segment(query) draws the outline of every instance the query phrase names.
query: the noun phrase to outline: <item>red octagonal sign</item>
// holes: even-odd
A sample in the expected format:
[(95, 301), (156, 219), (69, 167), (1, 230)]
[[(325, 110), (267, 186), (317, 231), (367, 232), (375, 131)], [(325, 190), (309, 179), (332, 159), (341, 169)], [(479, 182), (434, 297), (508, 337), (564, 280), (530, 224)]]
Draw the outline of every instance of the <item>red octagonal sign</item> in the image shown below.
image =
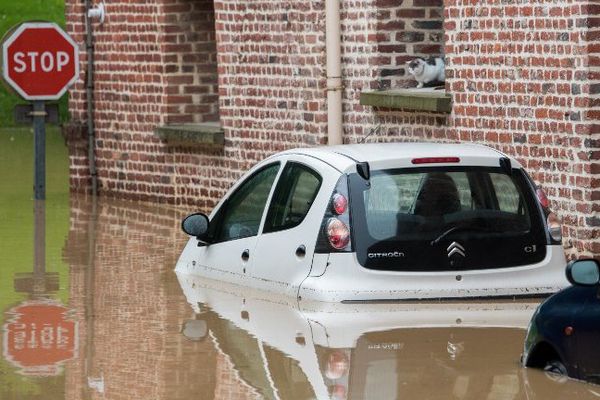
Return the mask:
[(79, 73), (78, 46), (60, 27), (53, 23), (43, 22), (28, 22), (20, 25), (5, 39), (2, 45), (2, 75), (6, 82), (18, 92), (26, 100), (54, 100), (60, 98), (67, 89), (71, 85), (78, 79)]
[(62, 363), (76, 356), (78, 335), (76, 322), (69, 320), (67, 316), (68, 310), (60, 304), (51, 302), (27, 302), (9, 311), (12, 316), (4, 326), (3, 350), (5, 359), (20, 368), (21, 374), (43, 376), (56, 375), (60, 373)]

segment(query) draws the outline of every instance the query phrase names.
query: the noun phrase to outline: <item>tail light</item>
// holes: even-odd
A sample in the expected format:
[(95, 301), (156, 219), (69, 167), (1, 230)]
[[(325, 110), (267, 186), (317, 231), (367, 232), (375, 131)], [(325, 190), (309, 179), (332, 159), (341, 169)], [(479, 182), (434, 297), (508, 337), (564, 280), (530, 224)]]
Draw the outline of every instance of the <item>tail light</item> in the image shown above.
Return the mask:
[(415, 158), (411, 160), (412, 164), (427, 164), (448, 163), (459, 163), (461, 158), (457, 157), (423, 157), (421, 158)]
[(329, 356), (327, 360), (326, 367), (324, 373), (327, 378), (331, 380), (335, 380), (339, 379), (343, 377), (348, 373), (349, 367), (349, 362), (348, 358), (345, 353), (341, 350), (337, 350), (332, 352)]
[(550, 235), (553, 240), (558, 242), (562, 241), (562, 232), (561, 222), (559, 218), (555, 213), (551, 212), (547, 217), (547, 221), (548, 231)]
[(335, 384), (331, 389), (331, 399), (334, 400), (346, 400), (347, 398), (347, 389), (345, 385), (339, 384)]
[(331, 197), (323, 219), (315, 250), (318, 253), (343, 252), (352, 252), (351, 236), (350, 213), (350, 206), (349, 202), (347, 176), (343, 175), (338, 181)]
[(348, 202), (347, 198), (343, 195), (339, 193), (335, 193), (332, 198), (332, 206), (333, 210), (337, 215), (341, 215), (345, 213), (347, 209), (348, 203)]
[(349, 394), (348, 390), (351, 372), (351, 365), (352, 349), (348, 348), (338, 348), (334, 349), (317, 346), (316, 351), (320, 371), (322, 375), (323, 382), (327, 387), (330, 400), (346, 400)]
[(554, 213), (550, 209), (550, 202), (544, 191), (540, 188), (536, 188), (536, 194), (537, 198), (540, 204), (543, 208), (546, 215), (547, 228), (550, 236), (554, 241), (558, 242), (562, 242), (562, 230), (560, 218)]
[(348, 227), (343, 222), (336, 218), (330, 218), (327, 224), (327, 236), (330, 244), (334, 249), (338, 250), (342, 250), (348, 245), (350, 238), (350, 232)]
[(550, 205), (549, 201), (545, 193), (541, 188), (537, 188), (536, 191), (536, 195), (540, 204), (544, 209), (548, 209)]

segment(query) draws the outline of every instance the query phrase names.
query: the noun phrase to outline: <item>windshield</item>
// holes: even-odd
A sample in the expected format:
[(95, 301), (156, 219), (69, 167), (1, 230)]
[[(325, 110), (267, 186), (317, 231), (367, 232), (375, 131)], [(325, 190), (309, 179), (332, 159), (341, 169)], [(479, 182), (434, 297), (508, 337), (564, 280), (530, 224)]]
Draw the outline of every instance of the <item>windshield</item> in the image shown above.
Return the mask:
[(545, 255), (546, 237), (539, 209), (527, 179), (523, 172), (515, 170), (512, 177), (499, 168), (469, 167), (435, 167), (373, 171), (369, 183), (355, 174), (350, 176), (355, 244), (360, 263), (365, 267), (379, 269), (416, 270), (476, 269), (515, 266), (541, 261)]

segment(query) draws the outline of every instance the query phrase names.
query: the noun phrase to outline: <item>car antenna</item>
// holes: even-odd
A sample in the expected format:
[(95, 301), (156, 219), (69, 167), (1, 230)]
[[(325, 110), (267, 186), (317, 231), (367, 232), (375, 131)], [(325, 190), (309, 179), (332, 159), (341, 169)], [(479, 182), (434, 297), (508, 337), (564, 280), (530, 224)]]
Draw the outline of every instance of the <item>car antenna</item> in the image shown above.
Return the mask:
[(372, 129), (371, 130), (366, 136), (361, 139), (358, 143), (361, 144), (365, 142), (367, 138), (373, 134), (378, 134), (380, 130), (381, 126), (379, 123), (377, 126)]

